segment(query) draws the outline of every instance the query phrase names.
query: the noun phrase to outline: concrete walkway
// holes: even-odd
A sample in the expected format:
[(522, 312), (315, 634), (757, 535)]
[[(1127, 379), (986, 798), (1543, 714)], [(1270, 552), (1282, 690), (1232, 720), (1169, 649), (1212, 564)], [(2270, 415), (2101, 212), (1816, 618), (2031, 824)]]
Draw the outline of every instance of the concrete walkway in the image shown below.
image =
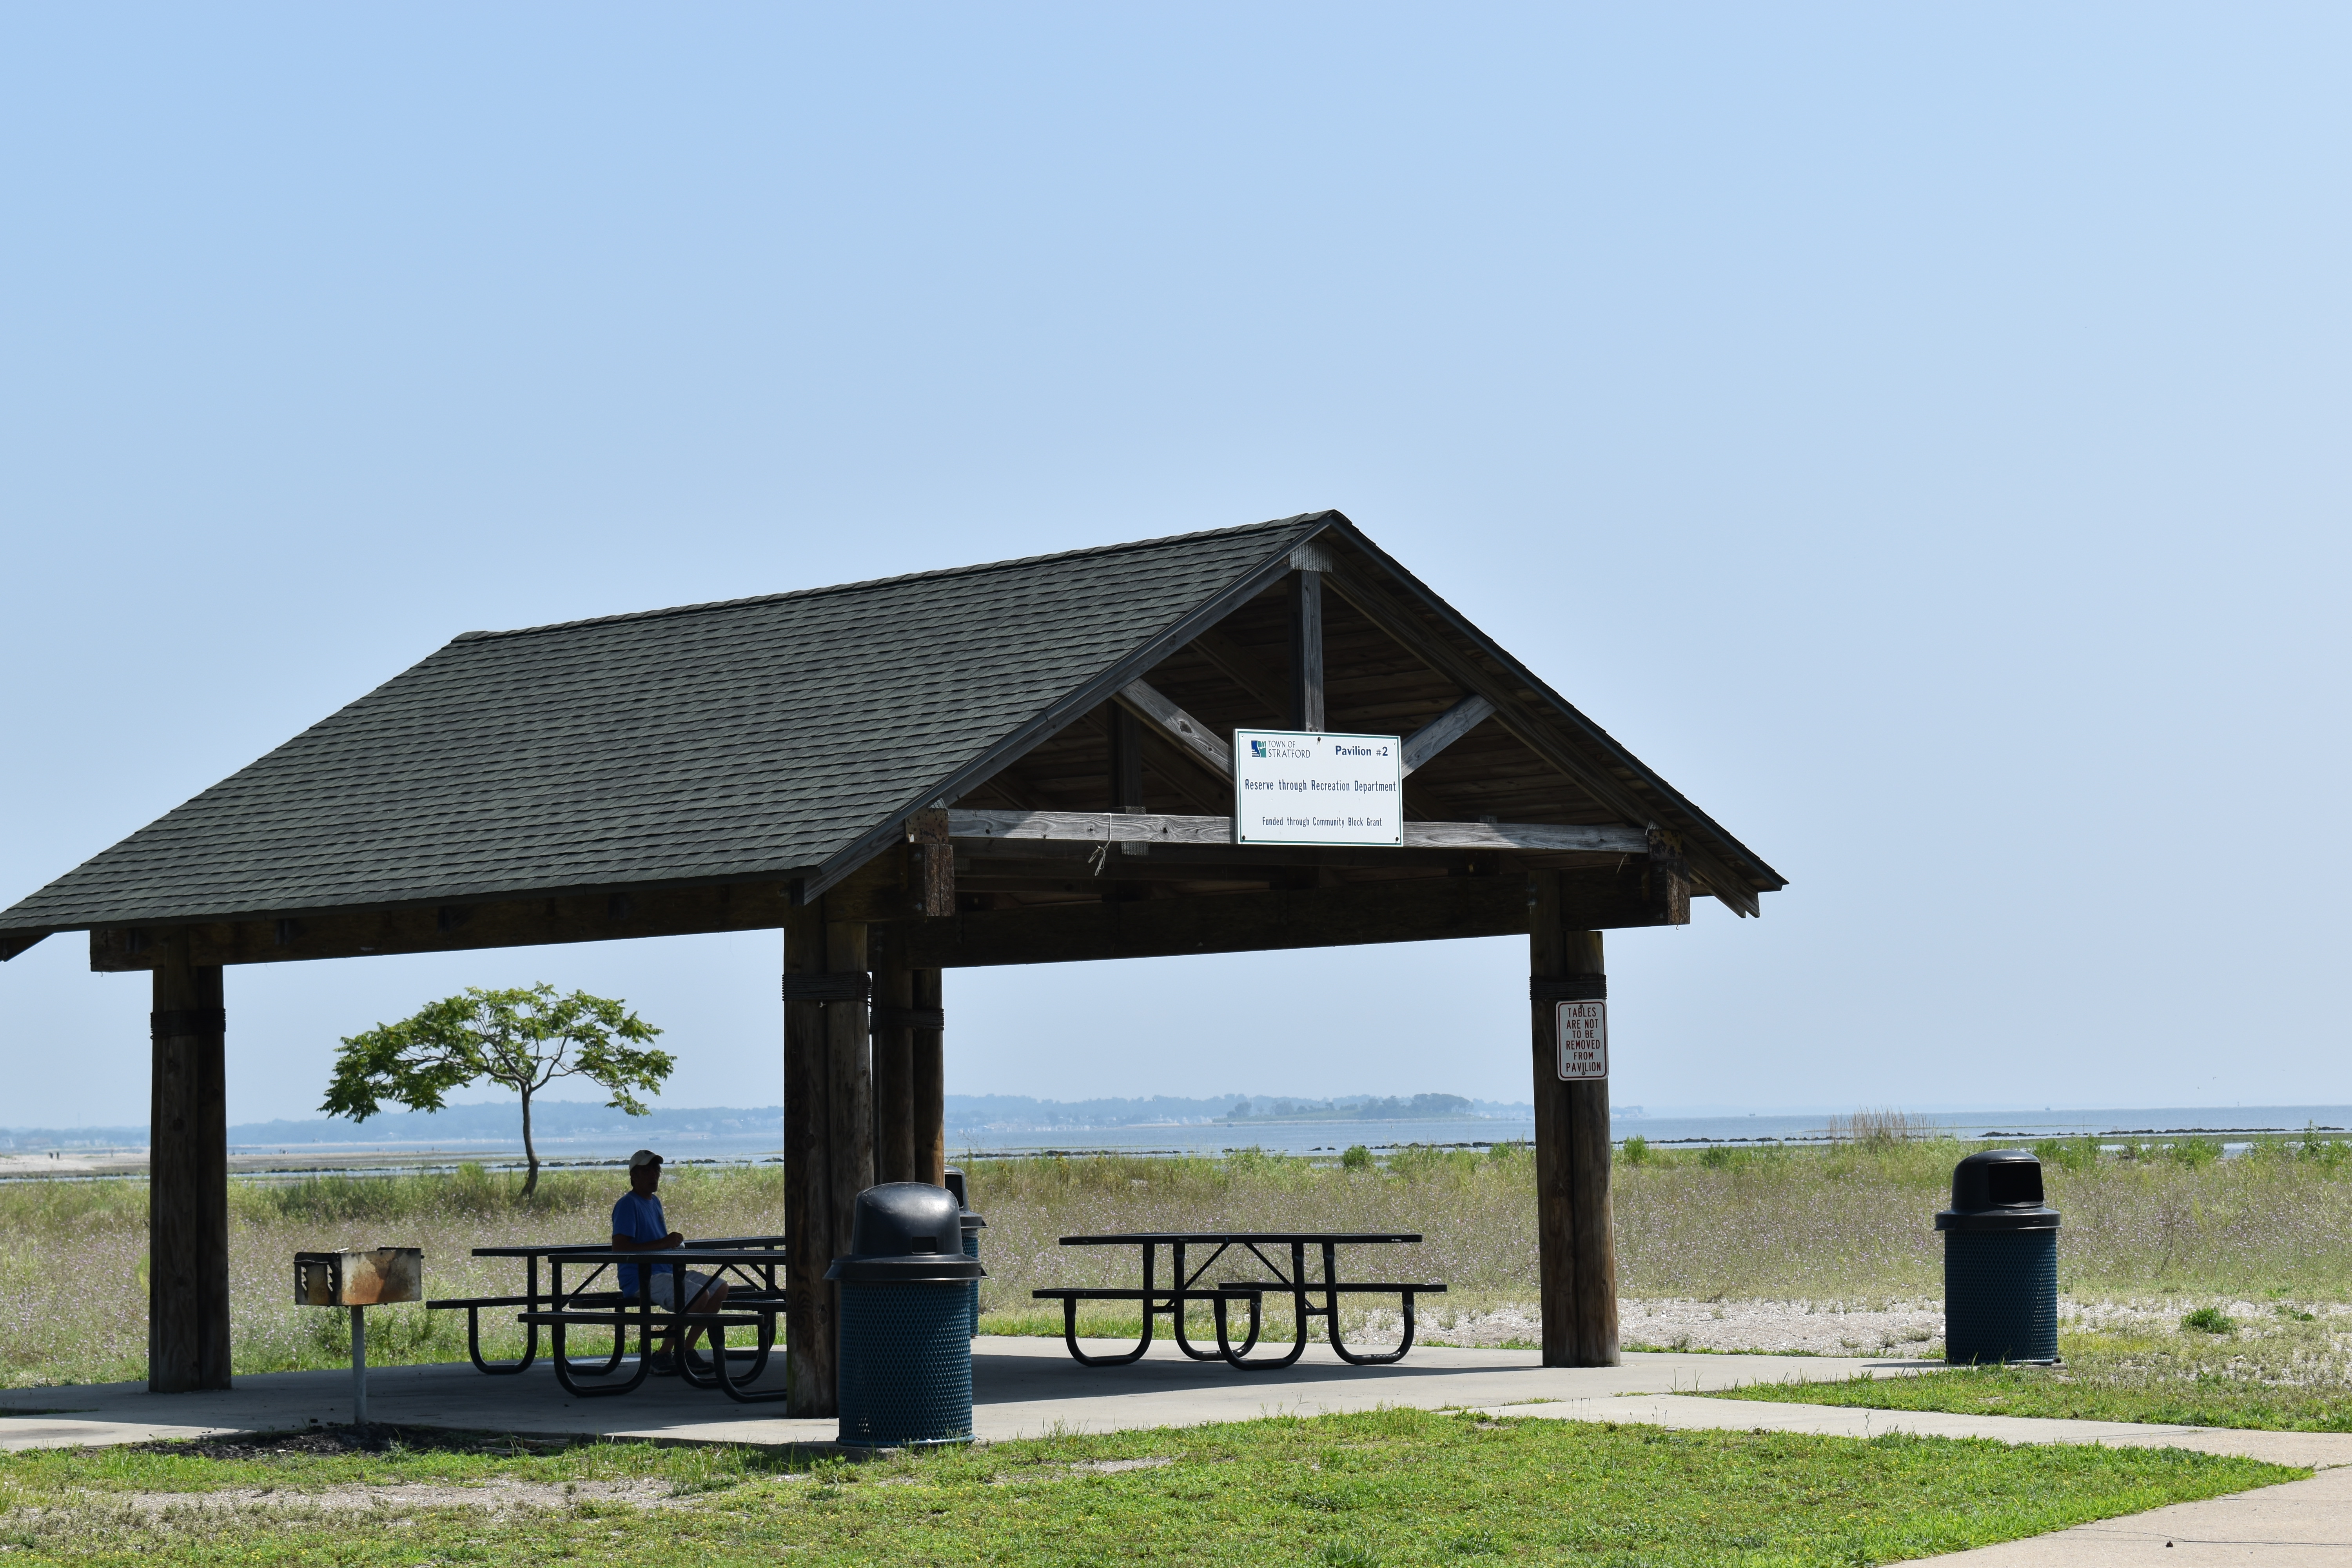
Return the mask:
[[(1999, 1568), (2124, 1565), (2352, 1564), (2352, 1434), (2287, 1433), (1875, 1410), (1693, 1396), (1696, 1391), (1940, 1370), (1941, 1363), (1853, 1358), (1630, 1354), (1617, 1369), (1543, 1369), (1535, 1352), (1419, 1348), (1398, 1367), (1350, 1369), (1320, 1346), (1286, 1371), (1252, 1375), (1186, 1360), (1166, 1344), (1130, 1367), (1087, 1370), (1070, 1362), (1058, 1340), (985, 1338), (974, 1342), (975, 1429), (982, 1440), (1208, 1424), (1279, 1414), (1315, 1415), (1393, 1406), (1475, 1409), (1496, 1415), (1866, 1437), (1893, 1431), (2013, 1442), (2168, 1446), (2317, 1468), (2315, 1479), (2104, 1522), (1935, 1561)], [(517, 1378), (488, 1378), (463, 1365), (381, 1369), (370, 1374), (371, 1415), (384, 1423), (533, 1435), (598, 1436), (673, 1442), (825, 1446), (835, 1434), (833, 1421), (785, 1419), (667, 1379), (615, 1399), (570, 1399), (543, 1364)], [(102, 1445), (292, 1429), (350, 1420), (348, 1373), (316, 1371), (241, 1378), (230, 1393), (153, 1396), (137, 1384), (16, 1391), (0, 1395), (0, 1448)], [(781, 1361), (766, 1384), (781, 1385)]]
[[(1191, 1363), (1168, 1344), (1129, 1367), (1088, 1369), (1072, 1363), (1059, 1340), (984, 1337), (974, 1342), (975, 1431), (982, 1440), (1245, 1420), (1274, 1413), (1313, 1415), (1402, 1405), (1428, 1408), (1516, 1405), (1533, 1400), (1607, 1401), (1619, 1394), (1666, 1393), (1796, 1380), (1841, 1381), (1862, 1372), (1897, 1374), (1939, 1364), (1885, 1359), (1633, 1354), (1618, 1369), (1542, 1369), (1537, 1352), (1418, 1348), (1399, 1366), (1351, 1369), (1319, 1344), (1284, 1372), (1242, 1374), (1219, 1363)], [(783, 1418), (776, 1406), (743, 1406), (677, 1380), (652, 1381), (625, 1396), (574, 1399), (565, 1394), (543, 1362), (520, 1377), (484, 1377), (467, 1364), (374, 1369), (370, 1375), (370, 1416), (380, 1423), (525, 1434), (769, 1445), (830, 1443), (835, 1421)], [(128, 1443), (347, 1423), (351, 1417), (349, 1373), (307, 1372), (241, 1377), (230, 1392), (157, 1396), (137, 1384), (14, 1391), (0, 1395), (0, 1448)], [(782, 1387), (781, 1356), (761, 1386)]]
[(2352, 1468), (2336, 1468), (2305, 1481), (2079, 1526), (2064, 1531), (1947, 1555), (1928, 1561), (1958, 1568), (2212, 1568), (2252, 1564), (2266, 1568), (2342, 1568), (2352, 1562)]

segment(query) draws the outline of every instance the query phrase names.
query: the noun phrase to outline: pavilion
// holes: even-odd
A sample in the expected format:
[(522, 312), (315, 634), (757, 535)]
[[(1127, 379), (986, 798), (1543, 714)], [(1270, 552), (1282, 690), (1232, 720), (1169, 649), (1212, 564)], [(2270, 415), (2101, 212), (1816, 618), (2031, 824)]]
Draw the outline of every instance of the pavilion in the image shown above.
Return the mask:
[[(0, 914), (0, 961), (60, 931), (88, 931), (93, 970), (152, 973), (150, 1388), (163, 1392), (229, 1385), (224, 970), (243, 964), (771, 928), (782, 930), (790, 1413), (833, 1412), (835, 1327), (825, 1265), (845, 1247), (854, 1194), (877, 1181), (942, 1180), (943, 971), (955, 967), (1528, 934), (1545, 1364), (1612, 1364), (1618, 1354), (1607, 1079), (1561, 1080), (1551, 1039), (1556, 1002), (1605, 997), (1602, 930), (1685, 923), (1695, 895), (1750, 916), (1785, 879), (1335, 512), (857, 584), (500, 632), (471, 632)], [(1401, 847), (1318, 847), (1235, 845), (1232, 731), (1251, 727), (1400, 736), (1405, 778)]]

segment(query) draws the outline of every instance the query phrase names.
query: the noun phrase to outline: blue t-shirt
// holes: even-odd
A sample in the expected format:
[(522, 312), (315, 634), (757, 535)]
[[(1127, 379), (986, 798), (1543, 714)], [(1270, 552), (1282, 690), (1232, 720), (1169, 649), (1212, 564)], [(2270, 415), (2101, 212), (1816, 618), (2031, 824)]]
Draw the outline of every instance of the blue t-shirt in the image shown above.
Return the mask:
[[(657, 1195), (641, 1196), (633, 1190), (617, 1200), (612, 1214), (612, 1234), (642, 1243), (664, 1241), (670, 1233)], [(621, 1263), (617, 1270), (619, 1289), (625, 1296), (638, 1294), (639, 1267), (633, 1263)], [(675, 1265), (652, 1266), (676, 1272)]]

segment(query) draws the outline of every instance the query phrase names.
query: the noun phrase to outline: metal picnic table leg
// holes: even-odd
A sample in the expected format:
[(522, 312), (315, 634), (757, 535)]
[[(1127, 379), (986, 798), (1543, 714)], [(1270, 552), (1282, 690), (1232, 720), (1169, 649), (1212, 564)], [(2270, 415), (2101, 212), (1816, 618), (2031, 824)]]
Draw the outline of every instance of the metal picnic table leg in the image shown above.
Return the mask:
[[(1185, 1306), (1192, 1281), (1185, 1266), (1185, 1242), (1171, 1242), (1174, 1269), (1170, 1308), (1173, 1336), (1181, 1351), (1191, 1359), (1203, 1362), (1231, 1358), (1226, 1352), (1201, 1349), (1191, 1344), (1185, 1327)], [(1260, 1327), (1254, 1301), (1250, 1336), (1238, 1353), (1245, 1354), (1256, 1342)], [(1230, 1243), (1220, 1246), (1202, 1271), (1213, 1265), (1228, 1247)]]
[[(1327, 1289), (1327, 1323), (1329, 1343), (1343, 1362), (1354, 1365), (1386, 1365), (1401, 1361), (1412, 1346), (1415, 1331), (1414, 1292), (1409, 1289), (1402, 1291), (1402, 1340), (1393, 1352), (1363, 1353), (1350, 1352), (1342, 1342), (1338, 1290)], [(1336, 1284), (1336, 1245), (1327, 1241), (1323, 1245), (1325, 1283), (1328, 1286)]]
[[(639, 1318), (645, 1349), (635, 1373), (625, 1381), (585, 1384), (574, 1381), (574, 1369), (565, 1351), (563, 1322), (551, 1323), (552, 1364), (559, 1382), (566, 1392), (580, 1397), (613, 1395), (630, 1392), (644, 1384), (651, 1371), (651, 1291), (646, 1289), (639, 1301)], [(616, 1327), (616, 1350), (610, 1364), (616, 1365), (625, 1346), (628, 1326), (625, 1319)], [(555, 1310), (561, 1310), (560, 1297)]]
[[(493, 1363), (484, 1359), (479, 1343), (479, 1306), (468, 1306), (467, 1310), (467, 1336), (469, 1358), (478, 1371), (488, 1375), (513, 1375), (527, 1372), (535, 1361), (538, 1351), (539, 1327), (536, 1323), (526, 1324), (526, 1344), (520, 1359), (512, 1363)], [(536, 1311), (539, 1306), (537, 1258), (528, 1258), (527, 1310)]]
[[(1067, 1351), (1079, 1364), (1093, 1367), (1125, 1365), (1140, 1359), (1151, 1345), (1153, 1328), (1152, 1297), (1156, 1243), (1143, 1243), (1143, 1311), (1139, 1342), (1132, 1350), (1114, 1355), (1092, 1356), (1079, 1349), (1076, 1332), (1076, 1298), (1063, 1297), (1065, 1311), (1065, 1335)], [(1177, 1254), (1181, 1269), (1181, 1246)]]
[(1305, 1293), (1303, 1242), (1291, 1243), (1292, 1279), (1296, 1328), (1291, 1348), (1283, 1356), (1252, 1362), (1246, 1359), (1247, 1352), (1257, 1341), (1262, 1292), (1251, 1292), (1252, 1331), (1249, 1341), (1237, 1351), (1230, 1345), (1226, 1311), (1227, 1296), (1221, 1291), (1212, 1300), (1221, 1354), (1237, 1371), (1277, 1370), (1294, 1364), (1302, 1356), (1307, 1338), (1307, 1321), (1309, 1313)]
[(768, 1348), (773, 1341), (773, 1321), (772, 1313), (763, 1316), (760, 1340), (760, 1348), (751, 1370), (740, 1379), (731, 1377), (726, 1373), (726, 1352), (722, 1326), (715, 1321), (707, 1326), (713, 1349), (718, 1387), (730, 1398), (742, 1404), (768, 1403), (786, 1398), (791, 1390), (781, 1388), (755, 1394), (746, 1391), (768, 1363)]

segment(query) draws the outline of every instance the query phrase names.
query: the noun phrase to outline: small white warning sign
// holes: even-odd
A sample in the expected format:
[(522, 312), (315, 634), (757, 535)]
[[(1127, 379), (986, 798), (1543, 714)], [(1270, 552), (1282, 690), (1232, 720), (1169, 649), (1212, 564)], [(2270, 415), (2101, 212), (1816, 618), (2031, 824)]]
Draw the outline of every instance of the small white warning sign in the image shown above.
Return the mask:
[(1558, 1074), (1562, 1080), (1605, 1080), (1608, 1077), (1606, 1002), (1599, 1000), (1560, 1001), (1557, 1005)]

